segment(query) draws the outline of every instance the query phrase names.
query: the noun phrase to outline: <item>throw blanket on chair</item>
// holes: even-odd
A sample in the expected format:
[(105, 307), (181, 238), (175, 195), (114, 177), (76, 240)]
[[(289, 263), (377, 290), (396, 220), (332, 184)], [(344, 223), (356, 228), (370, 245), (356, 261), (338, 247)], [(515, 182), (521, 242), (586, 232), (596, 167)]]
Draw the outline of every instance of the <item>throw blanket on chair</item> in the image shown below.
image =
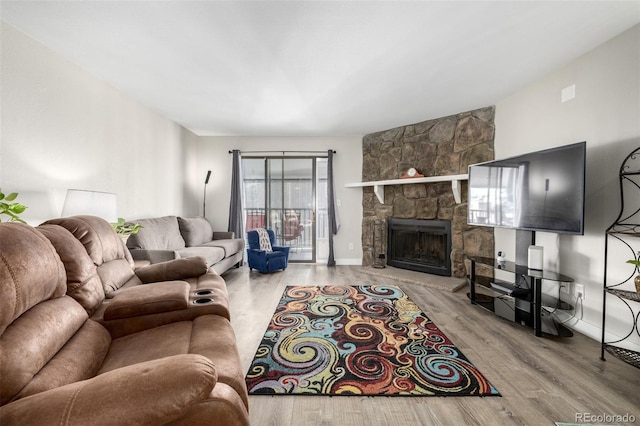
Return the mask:
[(261, 228), (256, 229), (259, 237), (260, 250), (262, 250), (268, 252), (273, 252), (269, 236), (266, 229), (262, 228)]

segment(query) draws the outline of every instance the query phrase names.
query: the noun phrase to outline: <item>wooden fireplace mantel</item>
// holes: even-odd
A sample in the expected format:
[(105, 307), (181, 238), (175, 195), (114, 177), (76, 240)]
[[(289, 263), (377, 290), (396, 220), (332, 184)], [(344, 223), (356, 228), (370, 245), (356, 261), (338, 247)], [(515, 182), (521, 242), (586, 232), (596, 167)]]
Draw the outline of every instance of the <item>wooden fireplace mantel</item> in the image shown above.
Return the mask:
[(388, 185), (401, 185), (406, 184), (429, 183), (442, 182), (451, 181), (453, 195), (457, 204), (461, 203), (460, 184), (460, 180), (468, 180), (468, 174), (457, 174), (459, 175), (438, 176), (426, 177), (406, 178), (354, 183), (346, 184), (345, 187), (349, 188), (373, 186), (374, 192), (380, 203), (384, 204), (384, 187)]

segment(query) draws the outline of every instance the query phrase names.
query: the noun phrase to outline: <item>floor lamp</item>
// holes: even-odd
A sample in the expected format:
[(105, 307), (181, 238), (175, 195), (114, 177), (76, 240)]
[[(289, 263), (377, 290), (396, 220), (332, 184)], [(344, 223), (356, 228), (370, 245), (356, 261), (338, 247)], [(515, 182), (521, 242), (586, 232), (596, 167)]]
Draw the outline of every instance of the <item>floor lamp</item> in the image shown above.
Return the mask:
[(203, 206), (203, 217), (206, 217), (206, 187), (209, 181), (211, 174), (211, 170), (208, 170), (207, 173), (204, 184)]

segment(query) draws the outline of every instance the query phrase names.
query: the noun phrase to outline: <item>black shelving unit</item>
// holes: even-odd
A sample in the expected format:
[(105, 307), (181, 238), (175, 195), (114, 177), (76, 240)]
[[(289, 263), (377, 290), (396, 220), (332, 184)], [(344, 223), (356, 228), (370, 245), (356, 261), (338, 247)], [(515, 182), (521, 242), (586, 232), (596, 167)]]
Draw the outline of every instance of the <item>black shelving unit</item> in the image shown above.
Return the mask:
[[(603, 311), (601, 349), (601, 359), (605, 361), (605, 351), (622, 360), (640, 369), (640, 353), (623, 347), (623, 342), (631, 337), (634, 333), (640, 336), (640, 310), (634, 314), (634, 303), (636, 309), (640, 309), (640, 297), (637, 292), (624, 289), (634, 287), (633, 283), (635, 276), (640, 274), (640, 268), (636, 267), (629, 276), (619, 281), (611, 282), (609, 262), (624, 262), (624, 259), (609, 259), (611, 244), (615, 242), (619, 243), (623, 250), (629, 249), (629, 259), (633, 258), (639, 261), (640, 239), (640, 205), (631, 207), (625, 204), (625, 198), (631, 198), (637, 200), (640, 195), (640, 146), (630, 153), (622, 163), (619, 173), (619, 186), (621, 203), (619, 215), (614, 222), (606, 231), (604, 260)], [(629, 312), (630, 329), (626, 335), (616, 340), (606, 340), (607, 301), (608, 297), (614, 297), (625, 305)], [(624, 196), (629, 191), (634, 191), (635, 197)]]
[[(487, 309), (508, 320), (532, 327), (535, 335), (539, 337), (543, 334), (566, 337), (574, 336), (571, 330), (556, 322), (552, 314), (546, 315), (548, 311), (565, 310), (572, 310), (572, 306), (560, 300), (560, 285), (557, 297), (542, 293), (543, 281), (551, 281), (568, 284), (574, 281), (571, 277), (548, 270), (533, 270), (524, 265), (508, 261), (498, 263), (495, 259), (478, 257), (466, 257), (470, 262), (469, 286), (470, 291), (468, 295), (471, 303)], [(509, 273), (514, 280), (509, 281), (478, 275), (476, 269), (480, 265), (490, 269), (503, 271)], [(483, 293), (477, 293), (477, 286), (483, 287)]]

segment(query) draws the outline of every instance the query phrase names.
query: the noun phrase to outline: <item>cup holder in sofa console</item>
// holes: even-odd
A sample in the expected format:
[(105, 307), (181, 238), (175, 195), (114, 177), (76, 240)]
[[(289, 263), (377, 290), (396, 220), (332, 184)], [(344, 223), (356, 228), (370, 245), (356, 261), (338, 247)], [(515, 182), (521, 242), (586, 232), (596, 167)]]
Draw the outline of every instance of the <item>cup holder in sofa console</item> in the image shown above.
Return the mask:
[(214, 302), (214, 299), (210, 298), (201, 298), (193, 300), (195, 301), (192, 302), (197, 305), (202, 305), (212, 303)]
[(200, 290), (194, 291), (194, 295), (199, 296), (204, 296), (211, 295), (214, 293), (213, 290), (209, 289), (202, 289)]

